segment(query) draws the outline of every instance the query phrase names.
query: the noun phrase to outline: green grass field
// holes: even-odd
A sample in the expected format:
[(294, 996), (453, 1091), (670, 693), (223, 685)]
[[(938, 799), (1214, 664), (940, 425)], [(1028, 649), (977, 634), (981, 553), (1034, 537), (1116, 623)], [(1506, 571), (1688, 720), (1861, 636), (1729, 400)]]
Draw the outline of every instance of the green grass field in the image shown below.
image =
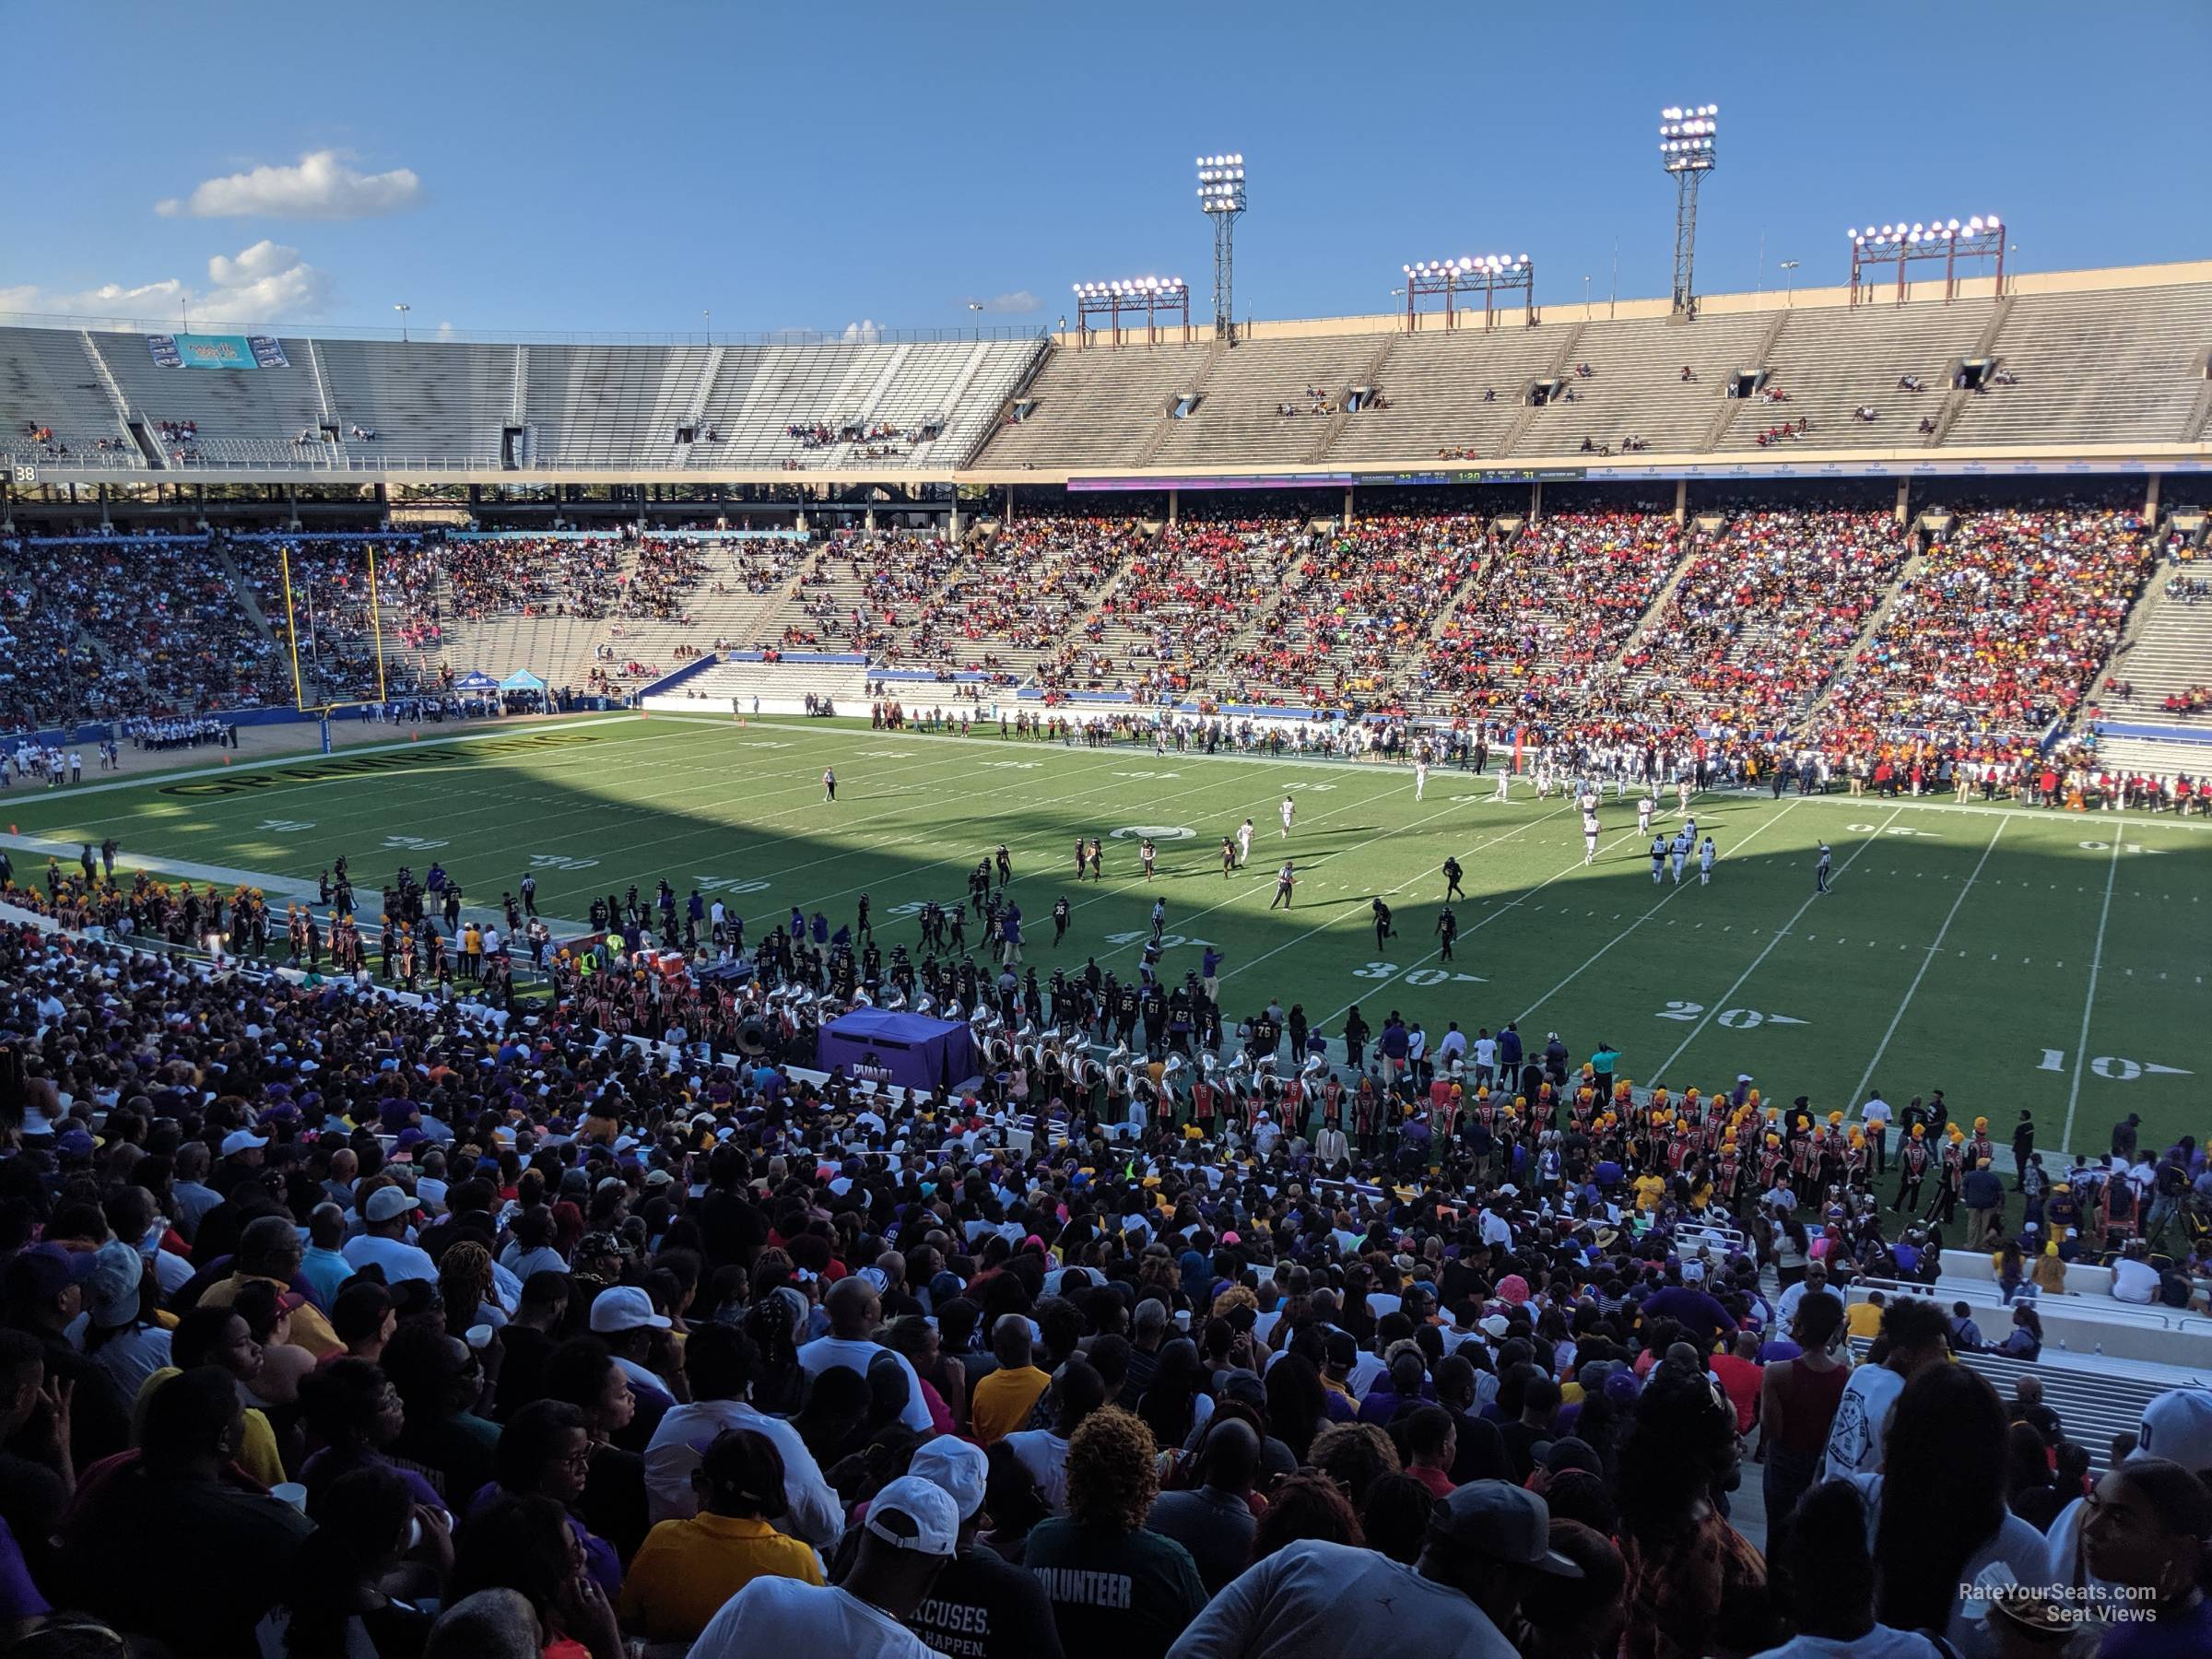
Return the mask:
[[(1561, 1032), (1579, 1059), (1602, 1039), (1622, 1049), (1627, 1077), (1707, 1088), (1748, 1070), (1771, 1101), (1807, 1093), (1820, 1110), (1847, 1108), (1877, 1086), (1894, 1102), (1941, 1087), (1960, 1122), (1984, 1112), (2001, 1144), (2018, 1107), (2033, 1111), (2041, 1146), (2101, 1144), (2115, 1116), (2139, 1111), (2151, 1138), (2211, 1131), (2212, 1025), (2204, 900), (2212, 888), (2212, 822), (1868, 799), (1706, 795), (1695, 810), (1721, 853), (1712, 885), (1653, 886), (1631, 802), (1606, 799), (1600, 858), (1587, 868), (1573, 806), (1518, 782), (1511, 804), (1495, 804), (1493, 781), (1438, 771), (1418, 804), (1406, 769), (886, 734), (823, 721), (735, 724), (700, 717), (654, 715), (509, 727), (485, 735), (255, 767), (241, 765), (10, 799), (6, 814), (26, 837), (121, 841), (124, 855), (309, 883), (343, 851), (368, 901), (396, 865), (441, 862), (482, 905), (534, 870), (547, 916), (582, 918), (591, 895), (670, 881), (722, 896), (758, 937), (794, 905), (845, 922), (868, 892), (882, 945), (916, 939), (912, 909), (963, 898), (967, 870), (1002, 839), (1011, 846), (1033, 965), (1135, 970), (1155, 896), (1168, 900), (1168, 971), (1177, 979), (1210, 940), (1226, 951), (1221, 994), (1230, 1022), (1277, 996), (1335, 1035), (1355, 1001), (1376, 1028), (1394, 1006), (1441, 1036), (1445, 1023)], [(1448, 853), (1466, 869), (1456, 961), (1440, 965), (1433, 925)], [(1224, 880), (1218, 841), (1250, 815), (1257, 830), (1250, 867)], [(1107, 839), (1105, 882), (1076, 885), (1071, 846), (1086, 833)], [(1294, 910), (1267, 910), (1286, 852), (1300, 871)], [(1369, 903), (1379, 893), (1395, 909), (1399, 936), (1377, 947)], [(1064, 890), (1076, 908), (1066, 946), (1052, 949), (1049, 907)], [(1159, 843), (1159, 879), (1142, 882), (1136, 840), (1148, 826)], [(1834, 846), (1833, 892), (1814, 897), (1814, 846)], [(1292, 837), (1280, 838), (1275, 807), (1287, 791), (1299, 802)], [(841, 779), (835, 806), (821, 803), (823, 767)]]

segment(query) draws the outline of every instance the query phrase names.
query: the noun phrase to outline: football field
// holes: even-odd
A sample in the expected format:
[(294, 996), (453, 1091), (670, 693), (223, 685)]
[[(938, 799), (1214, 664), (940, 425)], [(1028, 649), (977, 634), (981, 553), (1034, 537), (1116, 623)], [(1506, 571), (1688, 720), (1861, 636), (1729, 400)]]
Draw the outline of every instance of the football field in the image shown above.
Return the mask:
[[(1750, 1072), (1768, 1100), (1846, 1110), (1877, 1087), (1894, 1103), (1941, 1088), (1960, 1124), (1985, 1114), (2001, 1146), (2020, 1107), (2033, 1112), (2041, 1147), (2101, 1145), (2116, 1116), (2140, 1112), (2148, 1143), (2212, 1130), (2211, 952), (2212, 821), (1924, 800), (1707, 794), (1692, 807), (1719, 853), (1712, 883), (1654, 881), (1631, 800), (1605, 797), (1599, 857), (1587, 866), (1575, 807), (1517, 779), (1502, 805), (1490, 778), (1437, 770), (1420, 801), (1406, 767), (1171, 753), (877, 732), (853, 723), (633, 715), (507, 726), (262, 765), (208, 766), (202, 755), (165, 776), (6, 797), (19, 881), (43, 867), (23, 841), (121, 842), (121, 867), (265, 884), (278, 906), (345, 853), (366, 905), (401, 863), (421, 875), (434, 858), (484, 907), (535, 873), (541, 912), (582, 924), (592, 896), (671, 884), (724, 900), (756, 941), (795, 906), (844, 924), (869, 894), (879, 944), (916, 946), (922, 901), (963, 901), (968, 871), (1003, 840), (1010, 848), (1031, 966), (1135, 971), (1155, 898), (1167, 901), (1165, 972), (1178, 981), (1209, 941), (1220, 947), (1227, 1024), (1277, 998), (1336, 1038), (1354, 1003), (1376, 1030), (1394, 1007), (1441, 1035), (1514, 1021), (1536, 1048), (1556, 1029), (1579, 1061), (1602, 1041), (1620, 1048), (1627, 1078), (1710, 1088)], [(1448, 854), (1465, 868), (1454, 959), (1443, 961), (1434, 930)], [(1225, 879), (1219, 842), (1249, 816), (1255, 827), (1250, 864)], [(1093, 834), (1105, 841), (1103, 882), (1076, 881), (1073, 843)], [(1063, 892), (1075, 908), (1067, 941), (1053, 948), (1049, 911)], [(1294, 905), (1269, 909), (1284, 858), (1298, 869)], [(1378, 944), (1370, 907), (1378, 895), (1394, 911), (1396, 935)], [(1833, 846), (1831, 892), (1815, 894), (1815, 848)], [(1159, 844), (1158, 879), (1142, 880), (1137, 845), (1147, 833)], [(1287, 839), (1277, 813), (1286, 794), (1298, 805)], [(835, 805), (822, 801), (825, 767), (840, 779)], [(1670, 792), (1656, 826), (1678, 827)]]

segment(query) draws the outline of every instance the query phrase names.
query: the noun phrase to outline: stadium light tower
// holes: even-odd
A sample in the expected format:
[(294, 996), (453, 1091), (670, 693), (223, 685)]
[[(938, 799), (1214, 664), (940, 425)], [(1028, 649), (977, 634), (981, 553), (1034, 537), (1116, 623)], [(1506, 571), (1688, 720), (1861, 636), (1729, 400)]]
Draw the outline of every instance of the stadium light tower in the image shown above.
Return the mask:
[(1487, 330), (1496, 325), (1496, 296), (1500, 292), (1520, 291), (1524, 322), (1533, 319), (1533, 263), (1527, 254), (1470, 257), (1403, 265), (1408, 333), (1418, 329), (1417, 300), (1422, 295), (1442, 294), (1446, 331), (1456, 327), (1457, 294), (1480, 288), (1484, 297), (1483, 326)]
[(1944, 299), (1947, 303), (1958, 296), (1957, 264), (1959, 258), (1994, 259), (1996, 297), (2003, 297), (2006, 227), (1998, 216), (1974, 216), (1963, 222), (1955, 218), (1921, 222), (1889, 222), (1848, 229), (1852, 254), (1851, 305), (1873, 302), (1875, 267), (1894, 261), (1896, 268), (1895, 300), (1901, 304), (1907, 297), (1907, 265), (1912, 261), (1945, 260)]
[(1659, 136), (1664, 170), (1677, 179), (1677, 199), (1672, 305), (1676, 315), (1694, 315), (1693, 267), (1698, 194), (1701, 179), (1717, 165), (1717, 104), (1670, 106), (1663, 110)]
[(1079, 349), (1088, 345), (1094, 317), (1110, 318), (1112, 346), (1124, 345), (1123, 316), (1142, 312), (1146, 317), (1147, 345), (1159, 344), (1161, 314), (1173, 318), (1179, 312), (1183, 343), (1190, 343), (1189, 287), (1181, 277), (1148, 277), (1102, 282), (1079, 282), (1072, 285), (1076, 296)]
[(1246, 174), (1241, 153), (1198, 157), (1197, 194), (1203, 211), (1213, 220), (1215, 238), (1213, 301), (1216, 337), (1233, 343), (1233, 225), (1246, 209)]

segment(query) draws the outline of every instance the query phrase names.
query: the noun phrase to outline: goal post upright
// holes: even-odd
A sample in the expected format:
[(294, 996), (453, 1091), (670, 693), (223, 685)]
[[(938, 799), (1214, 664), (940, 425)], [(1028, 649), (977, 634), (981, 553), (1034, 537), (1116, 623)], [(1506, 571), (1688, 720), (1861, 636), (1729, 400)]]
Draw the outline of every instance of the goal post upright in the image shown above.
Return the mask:
[(296, 615), (288, 545), (279, 544), (279, 550), (287, 611), (288, 641), (292, 676), (295, 690), (295, 707), (307, 712), (299, 658)]

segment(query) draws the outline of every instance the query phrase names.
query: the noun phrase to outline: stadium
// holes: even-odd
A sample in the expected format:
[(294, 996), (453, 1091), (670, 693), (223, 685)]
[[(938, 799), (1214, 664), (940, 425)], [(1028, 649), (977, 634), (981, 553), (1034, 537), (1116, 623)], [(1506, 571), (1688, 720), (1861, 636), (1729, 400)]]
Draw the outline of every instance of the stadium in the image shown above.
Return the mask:
[[(1589, 1653), (2212, 1652), (2212, 1167), (2203, 1142), (2212, 853), (2212, 261), (2022, 268), (2010, 216), (1838, 221), (1831, 256), (1733, 290), (1697, 278), (1700, 191), (1725, 188), (1729, 108), (1653, 108), (1675, 240), (1667, 292), (1574, 296), (1545, 250), (1383, 265), (1388, 310), (1255, 318), (1235, 286), (1238, 223), (1268, 208), (1262, 151), (1195, 154), (1211, 276), (1066, 276), (1054, 324), (802, 329), (606, 335), (253, 318), (0, 312), (0, 1189), (10, 1456), (41, 1496), (0, 1504), (0, 1618), (33, 1652), (104, 1629), (135, 1653), (735, 1653), (784, 1635), (855, 1652)], [(113, 1544), (205, 1531), (143, 1573)], [(1363, 1597), (1425, 1609), (1384, 1637)]]

